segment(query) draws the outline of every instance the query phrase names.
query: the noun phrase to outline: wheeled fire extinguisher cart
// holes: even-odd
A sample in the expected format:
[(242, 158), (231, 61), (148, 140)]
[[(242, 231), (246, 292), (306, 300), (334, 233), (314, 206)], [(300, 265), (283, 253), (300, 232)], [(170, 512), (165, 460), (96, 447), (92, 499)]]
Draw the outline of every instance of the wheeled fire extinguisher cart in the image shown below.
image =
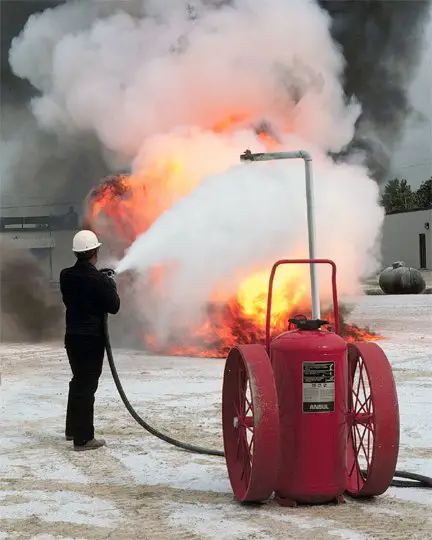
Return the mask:
[[(312, 167), (312, 159), (307, 152), (253, 154), (247, 150), (241, 160), (259, 161), (302, 158), (305, 164), (309, 249), (309, 259), (281, 260), (275, 263), (270, 274), (266, 322), (266, 346), (255, 344), (235, 346), (228, 354), (224, 372), (222, 405), (225, 458), (232, 488), (237, 499), (243, 502), (267, 500), (274, 492), (277, 501), (283, 505), (309, 504), (342, 501), (344, 492), (356, 497), (367, 497), (382, 494), (391, 484), (396, 468), (399, 446), (399, 418), (397, 394), (390, 364), (383, 351), (375, 343), (347, 344), (340, 335), (335, 262), (315, 257), (315, 230)], [(278, 266), (288, 264), (310, 264), (312, 319), (301, 316), (290, 320), (290, 329), (271, 340), (270, 330), (273, 283)], [(318, 264), (330, 265), (332, 272), (332, 283), (334, 331), (322, 328), (328, 323), (320, 319), (320, 308), (316, 269)]]
[[(309, 242), (309, 259), (277, 261), (271, 270), (268, 295), (265, 344), (238, 345), (231, 350), (226, 361), (223, 384), (222, 404), (224, 451), (198, 446), (178, 440), (160, 431), (140, 416), (128, 400), (117, 371), (110, 343), (107, 317), (104, 322), (107, 355), (113, 378), (123, 403), (135, 421), (151, 434), (180, 449), (199, 454), (225, 457), (232, 489), (240, 502), (265, 501), (274, 493), (279, 504), (342, 502), (345, 491), (355, 497), (368, 497), (381, 494), (390, 486), (432, 488), (432, 478), (413, 473), (395, 470), (399, 446), (399, 418), (397, 394), (390, 365), (383, 351), (374, 343), (347, 344), (341, 337), (336, 282), (336, 266), (333, 261), (316, 258), (312, 166), (312, 159), (306, 151), (256, 154), (247, 151), (240, 157), (244, 161), (260, 161), (301, 158), (305, 162), (307, 214)], [(312, 319), (299, 316), (289, 322), (292, 328), (271, 340), (270, 330), (273, 282), (278, 267), (287, 264), (308, 264), (310, 268), (312, 304)], [(327, 322), (320, 319), (320, 306), (316, 270), (318, 264), (331, 265), (332, 280), (334, 332), (323, 328)]]

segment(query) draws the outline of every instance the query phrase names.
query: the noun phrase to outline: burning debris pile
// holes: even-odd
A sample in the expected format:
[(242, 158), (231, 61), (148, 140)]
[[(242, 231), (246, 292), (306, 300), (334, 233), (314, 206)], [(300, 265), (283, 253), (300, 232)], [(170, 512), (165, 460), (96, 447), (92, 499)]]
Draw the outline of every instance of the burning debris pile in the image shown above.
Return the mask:
[[(237, 299), (232, 301), (224, 305), (209, 304), (207, 308), (207, 322), (191, 333), (189, 328), (178, 329), (176, 334), (170, 335), (164, 343), (160, 344), (151, 332), (144, 334), (144, 343), (147, 349), (156, 354), (164, 354), (212, 358), (225, 358), (232, 347), (239, 344), (259, 343), (265, 346), (265, 326), (251, 315), (246, 314)], [(361, 328), (356, 325), (346, 324), (341, 316), (341, 334), (348, 343), (363, 341), (376, 341), (383, 338), (368, 328)], [(271, 335), (276, 336), (290, 328), (288, 320), (301, 314), (294, 312), (286, 311), (279, 319), (278, 323), (272, 325)], [(334, 322), (332, 312), (323, 315), (324, 320), (330, 321), (327, 328), (331, 329)], [(310, 317), (310, 313), (304, 310), (302, 314)]]

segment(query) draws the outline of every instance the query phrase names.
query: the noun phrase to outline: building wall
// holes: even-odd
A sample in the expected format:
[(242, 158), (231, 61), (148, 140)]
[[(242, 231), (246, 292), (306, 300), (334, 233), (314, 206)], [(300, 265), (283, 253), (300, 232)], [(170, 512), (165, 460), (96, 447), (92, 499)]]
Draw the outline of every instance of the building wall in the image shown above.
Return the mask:
[[(30, 253), (38, 261), (38, 265), (49, 278), (51, 274), (51, 263), (52, 253), (55, 245), (51, 235), (50, 231), (32, 231), (24, 230), (22, 231), (5, 231), (0, 232), (0, 244), (2, 250), (8, 250), (12, 249), (18, 252)], [(1, 282), (4, 283), (9, 280), (14, 279), (14, 272), (8, 269), (3, 263), (0, 265), (1, 271)]]
[(62, 269), (66, 267), (71, 266), (75, 263), (76, 259), (72, 251), (72, 243), (73, 237), (76, 231), (52, 231), (52, 235), (55, 245), (52, 254), (52, 271), (51, 280), (55, 282), (59, 282), (59, 275)]
[(0, 233), (0, 239), (7, 241), (9, 245), (16, 249), (29, 250), (34, 257), (38, 260), (39, 265), (47, 276), (50, 281), (58, 282), (60, 271), (65, 267), (73, 265), (76, 260), (72, 252), (72, 240), (76, 231), (72, 230), (70, 231), (50, 231), (34, 232), (30, 231), (14, 232), (4, 232)]
[[(409, 266), (416, 268), (420, 268), (420, 258), (419, 235), (423, 233), (426, 235), (426, 263), (427, 269), (432, 269), (432, 209), (408, 212), (404, 212), (388, 215), (385, 217), (382, 236), (382, 254), (384, 266), (388, 266), (397, 261), (403, 261)], [(429, 229), (424, 225), (429, 222)]]

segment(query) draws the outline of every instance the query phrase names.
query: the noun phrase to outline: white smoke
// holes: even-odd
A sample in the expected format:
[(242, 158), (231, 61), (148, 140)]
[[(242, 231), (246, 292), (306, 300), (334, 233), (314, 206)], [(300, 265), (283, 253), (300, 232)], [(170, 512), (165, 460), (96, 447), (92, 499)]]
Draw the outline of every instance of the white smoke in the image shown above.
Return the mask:
[[(117, 269), (143, 270), (165, 262), (176, 265), (165, 294), (185, 313), (205, 302), (219, 281), (229, 282), (233, 290), (246, 269), (266, 269), (275, 258), (295, 254), (307, 255), (303, 163), (290, 163), (238, 165), (240, 155), (248, 146), (254, 151), (263, 150), (251, 126), (266, 120), (280, 137), (286, 150), (305, 148), (313, 153), (316, 183), (318, 255), (335, 259), (339, 266), (341, 291), (353, 293), (363, 272), (373, 269), (376, 263), (375, 244), (383, 217), (377, 202), (378, 189), (361, 166), (335, 165), (325, 156), (328, 151), (337, 152), (351, 141), (360, 111), (358, 104), (345, 102), (341, 84), (343, 57), (329, 34), (330, 19), (313, 0), (238, 0), (216, 8), (212, 2), (176, 2), (159, 1), (130, 3), (76, 2), (32, 17), (10, 51), (10, 64), (17, 75), (27, 79), (42, 92), (32, 103), (32, 110), (41, 127), (56, 132), (94, 132), (105, 149), (141, 168), (153, 153), (176, 148), (199, 186), (160, 217), (147, 234), (135, 242)], [(228, 134), (214, 135), (211, 128), (232, 113), (244, 115), (243, 123)]]
[(17, 75), (27, 79), (44, 94), (32, 100), (32, 108), (41, 125), (48, 129), (95, 131), (102, 143), (109, 148), (132, 158), (137, 155), (146, 139), (157, 133), (166, 133), (179, 126), (209, 127), (230, 111), (245, 111), (254, 119), (265, 118), (276, 126), (282, 124), (299, 135), (327, 150), (337, 151), (351, 140), (359, 108), (345, 105), (339, 80), (343, 67), (343, 58), (329, 36), (329, 17), (311, 0), (243, 0), (216, 10), (197, 3), (198, 20), (188, 20), (186, 2), (177, 2), (177, 8), (167, 10), (166, 3), (152, 4), (157, 16), (138, 19), (120, 9), (113, 15), (94, 19), (96, 9), (87, 11), (89, 2), (72, 4), (32, 16), (21, 35), (13, 43), (10, 53), (11, 66)]

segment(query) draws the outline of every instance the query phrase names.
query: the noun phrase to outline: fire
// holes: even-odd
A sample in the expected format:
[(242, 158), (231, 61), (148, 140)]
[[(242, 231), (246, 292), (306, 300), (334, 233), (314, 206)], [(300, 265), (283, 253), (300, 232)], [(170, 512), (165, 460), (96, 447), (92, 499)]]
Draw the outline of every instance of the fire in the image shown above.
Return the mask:
[(119, 175), (107, 177), (102, 185), (96, 188), (91, 195), (89, 220), (91, 224), (96, 223), (102, 215), (106, 224), (105, 226), (100, 223), (98, 227), (100, 234), (107, 234), (107, 229), (110, 225), (114, 225), (115, 231), (126, 243), (131, 244), (137, 236), (146, 230), (151, 223), (147, 214), (142, 214), (136, 211), (136, 209), (147, 205), (147, 192), (144, 183), (140, 182), (137, 176)]
[[(307, 305), (308, 288), (304, 273), (305, 272), (296, 267), (283, 266), (278, 269), (275, 280), (273, 290), (271, 321), (273, 327), (277, 326), (282, 318), (286, 324), (286, 314), (294, 312), (296, 308)], [(242, 282), (237, 293), (237, 298), (240, 305), (245, 316), (255, 321), (259, 326), (264, 327), (266, 319), (267, 296), (269, 281), (269, 271), (257, 273), (251, 276)]]
[[(214, 358), (225, 358), (232, 347), (237, 344), (259, 343), (265, 345), (265, 323), (267, 295), (259, 302), (253, 304), (253, 311), (248, 314), (238, 297), (224, 303), (210, 302), (207, 307), (206, 320), (202, 325), (192, 331), (187, 327), (178, 326), (175, 332), (171, 333), (167, 340), (160, 344), (153, 333), (144, 334), (144, 342), (148, 350), (156, 354), (165, 354), (183, 356)], [(271, 318), (271, 336), (275, 336), (290, 329), (289, 319), (302, 315), (310, 317), (309, 307), (302, 308), (292, 303), (283, 308), (281, 303), (275, 302), (282, 307), (278, 313), (277, 308)], [(347, 325), (341, 317), (341, 323), (342, 335), (348, 343), (363, 341), (373, 341), (383, 339), (368, 328), (360, 328), (356, 325)], [(322, 316), (324, 320), (329, 321), (328, 329), (332, 329), (334, 322), (332, 311), (328, 309)]]
[[(153, 222), (177, 200), (188, 193), (196, 186), (197, 182), (192, 180), (184, 171), (181, 160), (171, 158), (163, 162), (156, 161), (152, 169), (128, 175), (122, 174), (106, 178), (102, 185), (94, 189), (90, 195), (89, 215), (87, 220), (94, 224), (101, 234), (107, 234), (113, 225), (115, 228), (115, 233), (126, 241), (129, 246), (137, 237), (148, 229)], [(163, 184), (161, 190), (160, 181), (163, 177)]]
[(238, 113), (236, 114), (228, 115), (220, 121), (213, 125), (211, 129), (215, 133), (221, 133), (227, 131), (233, 127), (238, 124), (243, 123), (248, 120), (248, 115), (244, 113)]
[[(99, 235), (113, 237), (121, 240), (121, 250), (125, 249), (154, 223), (162, 213), (168, 209), (178, 200), (192, 191), (202, 178), (190, 174), (181, 156), (169, 154), (163, 159), (156, 159), (149, 168), (130, 174), (122, 174), (109, 177), (89, 195), (87, 222)], [(236, 294), (227, 301), (225, 295), (217, 291), (209, 301), (203, 323), (192, 329), (181, 324), (181, 314), (176, 328), (171, 330), (171, 334), (161, 344), (151, 330), (146, 330), (143, 339), (148, 350), (161, 354), (212, 357), (224, 357), (235, 343), (264, 343), (269, 273), (273, 261), (269, 261), (268, 267), (245, 277), (240, 283)], [(298, 314), (310, 315), (308, 268), (297, 266), (283, 266), (278, 269), (274, 283), (271, 318), (271, 334), (276, 335), (288, 329), (288, 320)], [(381, 338), (368, 329), (361, 329), (354, 325), (349, 326), (342, 322), (342, 332), (347, 341), (376, 340)], [(248, 121), (248, 114), (231, 114), (223, 118), (211, 128), (214, 133), (222, 133)], [(274, 150), (279, 144), (276, 136), (265, 125), (254, 129), (258, 140), (269, 150)], [(160, 278), (167, 269), (155, 268), (150, 280), (156, 296), (163, 293), (163, 287), (159, 286)], [(330, 325), (334, 323), (330, 310), (321, 315)]]

